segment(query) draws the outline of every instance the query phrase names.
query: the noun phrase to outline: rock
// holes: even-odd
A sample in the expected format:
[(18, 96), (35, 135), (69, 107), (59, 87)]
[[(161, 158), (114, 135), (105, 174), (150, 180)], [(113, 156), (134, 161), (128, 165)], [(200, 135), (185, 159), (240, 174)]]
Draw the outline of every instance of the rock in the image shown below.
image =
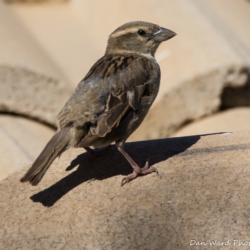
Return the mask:
[(31, 117), (50, 124), (56, 127), (56, 116), (67, 100), (70, 95), (73, 91), (66, 83), (66, 79), (62, 73), (49, 57), (37, 43), (30, 33), (20, 23), (12, 13), (7, 5), (0, 1), (0, 61), (0, 112), (7, 112), (19, 114)]
[[(249, 16), (250, 8), (250, 2), (245, 0), (236, 1), (232, 0), (219, 0), (221, 1), (213, 0), (206, 0), (198, 1), (200, 0), (195, 0), (197, 4), (199, 4), (201, 8), (211, 9), (209, 12), (214, 14), (214, 17), (216, 16), (220, 19), (220, 23), (214, 18), (213, 19), (217, 24), (218, 28), (223, 30), (223, 33), (225, 37), (235, 48), (238, 52), (239, 56), (241, 56), (250, 66), (250, 58), (248, 53), (245, 53), (247, 49), (249, 52), (250, 38), (248, 31), (249, 29), (248, 23), (250, 22), (250, 14)], [(234, 35), (234, 39), (231, 39), (232, 35)]]
[(185, 136), (199, 134), (203, 134), (221, 132), (245, 131), (249, 130), (250, 118), (250, 108), (246, 107), (239, 108), (229, 109), (198, 120), (183, 127), (172, 135), (174, 137)]
[(49, 140), (53, 135), (55, 131), (48, 127), (37, 122), (22, 117), (0, 114), (0, 155), (1, 161), (0, 176), (0, 180), (4, 179), (10, 174), (20, 169), (24, 166), (32, 163), (41, 152), (43, 148)]
[[(227, 249), (233, 249), (238, 248), (239, 244), (233, 240), (247, 241), (249, 237), (249, 191), (250, 187), (249, 176), (250, 132), (241, 132), (237, 133), (225, 133), (148, 141), (128, 143), (126, 149), (136, 161), (144, 163), (147, 157), (150, 156), (150, 164), (156, 166), (160, 175), (152, 174), (138, 178), (120, 188), (121, 178), (133, 170), (117, 150), (112, 150), (89, 163), (85, 162), (86, 153), (82, 154), (82, 150), (78, 149), (68, 151), (55, 161), (38, 186), (20, 183), (20, 179), (27, 170), (28, 166), (0, 182), (1, 211), (0, 216), (0, 243), (1, 249), (52, 249), (179, 249), (194, 249), (193, 241), (206, 243), (207, 250), (211, 248), (209, 240), (220, 242), (228, 241)], [(202, 245), (196, 249), (206, 249)]]
[(108, 37), (113, 30), (109, 30), (108, 27), (103, 30), (102, 26), (96, 27), (95, 21), (90, 25), (89, 20), (89, 16), (86, 16), (86, 9), (81, 9), (80, 14), (78, 9), (79, 7), (77, 2), (68, 1), (70, 2), (63, 4), (53, 4), (45, 3), (41, 5), (37, 4), (28, 5), (24, 4), (14, 4), (9, 6), (13, 14), (28, 31), (39, 43), (43, 51), (50, 56), (53, 61), (64, 74), (67, 80), (67, 83), (74, 89), (87, 73), (95, 62), (104, 55)]

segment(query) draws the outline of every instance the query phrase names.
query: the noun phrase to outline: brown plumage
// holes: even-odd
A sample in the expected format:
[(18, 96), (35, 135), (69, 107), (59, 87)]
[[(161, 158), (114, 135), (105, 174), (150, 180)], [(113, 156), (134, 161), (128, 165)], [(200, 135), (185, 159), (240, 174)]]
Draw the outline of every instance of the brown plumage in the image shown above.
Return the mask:
[(132, 174), (122, 180), (122, 185), (137, 177), (137, 175), (158, 172), (154, 167), (148, 167), (148, 161), (143, 169), (139, 167), (124, 150), (124, 144), (127, 139), (139, 126), (143, 120), (156, 97), (159, 89), (160, 79), (160, 69), (154, 57), (155, 52), (161, 42), (169, 39), (177, 34), (169, 30), (162, 28), (157, 25), (145, 22), (131, 22), (121, 26), (110, 35), (105, 55), (95, 63), (85, 77), (78, 85), (71, 97), (58, 115), (59, 127), (57, 132), (48, 143), (45, 148), (22, 179), (21, 182), (25, 182), (29, 181), (32, 185), (37, 185), (55, 158), (70, 147), (83, 147), (90, 151), (88, 147), (92, 146), (96, 148), (107, 146), (115, 142), (118, 149), (130, 163), (134, 170)]

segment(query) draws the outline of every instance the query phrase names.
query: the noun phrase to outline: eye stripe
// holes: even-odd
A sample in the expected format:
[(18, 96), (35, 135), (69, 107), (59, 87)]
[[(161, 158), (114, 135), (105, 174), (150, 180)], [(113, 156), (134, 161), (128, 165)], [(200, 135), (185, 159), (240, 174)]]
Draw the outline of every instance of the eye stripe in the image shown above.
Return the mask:
[(130, 28), (123, 30), (113, 32), (110, 36), (112, 38), (124, 35), (130, 33), (137, 33), (138, 31), (138, 30), (142, 29), (143, 31), (143, 28), (137, 27), (132, 27), (134, 28)]

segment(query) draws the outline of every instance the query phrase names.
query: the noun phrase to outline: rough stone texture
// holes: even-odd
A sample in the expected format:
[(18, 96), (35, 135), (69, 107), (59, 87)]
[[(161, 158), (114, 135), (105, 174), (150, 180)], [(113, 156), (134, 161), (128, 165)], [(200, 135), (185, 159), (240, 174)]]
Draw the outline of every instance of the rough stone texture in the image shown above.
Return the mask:
[[(249, 241), (250, 233), (249, 227), (250, 209), (249, 198), (250, 181), (249, 157), (250, 151), (250, 132), (240, 133), (225, 133), (129, 143), (126, 147), (131, 156), (138, 162), (145, 162), (146, 157), (150, 156), (150, 163), (159, 169), (159, 175), (151, 174), (137, 179), (121, 188), (120, 183), (123, 176), (131, 173), (131, 168), (122, 156), (115, 150), (110, 151), (89, 163), (85, 162), (86, 153), (82, 154), (80, 149), (68, 151), (55, 161), (40, 184), (36, 188), (18, 181), (28, 168), (28, 166), (0, 182), (0, 204), (1, 208), (0, 219), (0, 249), (156, 249), (210, 249), (209, 240), (225, 241), (229, 240), (232, 245), (212, 247), (215, 249), (248, 249), (249, 246), (233, 246), (233, 240)], [(190, 246), (190, 240), (207, 242), (207, 246)]]
[[(188, 121), (194, 120), (219, 110), (224, 101), (229, 100), (229, 105), (234, 106), (234, 99), (223, 96), (225, 88), (232, 88), (233, 96), (238, 88), (244, 89), (249, 82), (249, 54), (250, 48), (248, 26), (250, 15), (250, 4), (243, 0), (239, 0), (238, 8), (234, 8), (233, 0), (230, 0), (230, 5), (225, 1), (220, 1), (219, 7), (222, 12), (234, 15), (234, 22), (230, 22), (216, 10), (215, 1), (195, 0), (190, 1), (174, 0), (145, 0), (142, 5), (140, 1), (126, 0), (117, 1), (113, 0), (102, 2), (95, 0), (91, 1), (71, 1), (64, 5), (52, 6), (46, 5), (42, 7), (38, 6), (13, 5), (11, 9), (21, 22), (40, 43), (45, 51), (52, 56), (54, 60), (65, 73), (74, 87), (87, 72), (92, 64), (103, 55), (108, 35), (118, 26), (126, 22), (136, 20), (143, 20), (160, 24), (177, 32), (178, 36), (161, 45), (156, 55), (162, 70), (162, 77), (160, 93), (148, 116), (142, 125), (129, 140), (136, 140), (167, 137)], [(240, 36), (237, 32), (236, 23), (242, 26)], [(246, 105), (250, 105), (250, 98), (245, 98)], [(244, 18), (240, 17), (244, 11)], [(88, 20), (92, 20), (90, 25)]]
[(54, 130), (45, 126), (41, 124), (21, 117), (1, 114), (0, 117), (0, 157), (1, 161), (0, 174), (0, 181), (6, 177), (10, 174), (23, 167), (24, 165), (31, 164), (40, 153), (45, 145), (54, 134)]
[(66, 79), (58, 68), (51, 60), (22, 25), (16, 19), (9, 10), (8, 6), (4, 4), (0, 1), (0, 61), (0, 112), (7, 112), (20, 114), (44, 121), (52, 125), (56, 126), (56, 116), (67, 100), (73, 90), (66, 84)]
[(250, 118), (250, 108), (246, 107), (239, 108), (229, 109), (198, 120), (183, 127), (170, 136), (175, 137), (192, 135), (221, 132), (246, 131), (249, 130)]

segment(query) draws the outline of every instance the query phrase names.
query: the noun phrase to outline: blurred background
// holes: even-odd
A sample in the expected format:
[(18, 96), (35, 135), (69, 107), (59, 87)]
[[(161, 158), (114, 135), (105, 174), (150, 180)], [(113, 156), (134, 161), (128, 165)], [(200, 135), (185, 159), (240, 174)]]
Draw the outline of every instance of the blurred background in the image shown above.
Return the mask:
[(140, 20), (154, 23), (177, 32), (177, 36), (161, 45), (157, 52), (156, 57), (160, 65), (162, 74), (160, 92), (146, 119), (140, 127), (128, 140), (133, 141), (219, 132), (227, 132), (241, 130), (249, 130), (250, 114), (250, 1), (244, 0), (109, 0), (102, 1), (65, 0), (0, 0), (0, 155), (1, 161), (0, 180), (16, 170), (30, 163), (36, 158), (57, 128), (56, 117), (78, 83), (85, 75), (93, 64), (104, 54), (108, 36), (119, 26), (127, 22)]

